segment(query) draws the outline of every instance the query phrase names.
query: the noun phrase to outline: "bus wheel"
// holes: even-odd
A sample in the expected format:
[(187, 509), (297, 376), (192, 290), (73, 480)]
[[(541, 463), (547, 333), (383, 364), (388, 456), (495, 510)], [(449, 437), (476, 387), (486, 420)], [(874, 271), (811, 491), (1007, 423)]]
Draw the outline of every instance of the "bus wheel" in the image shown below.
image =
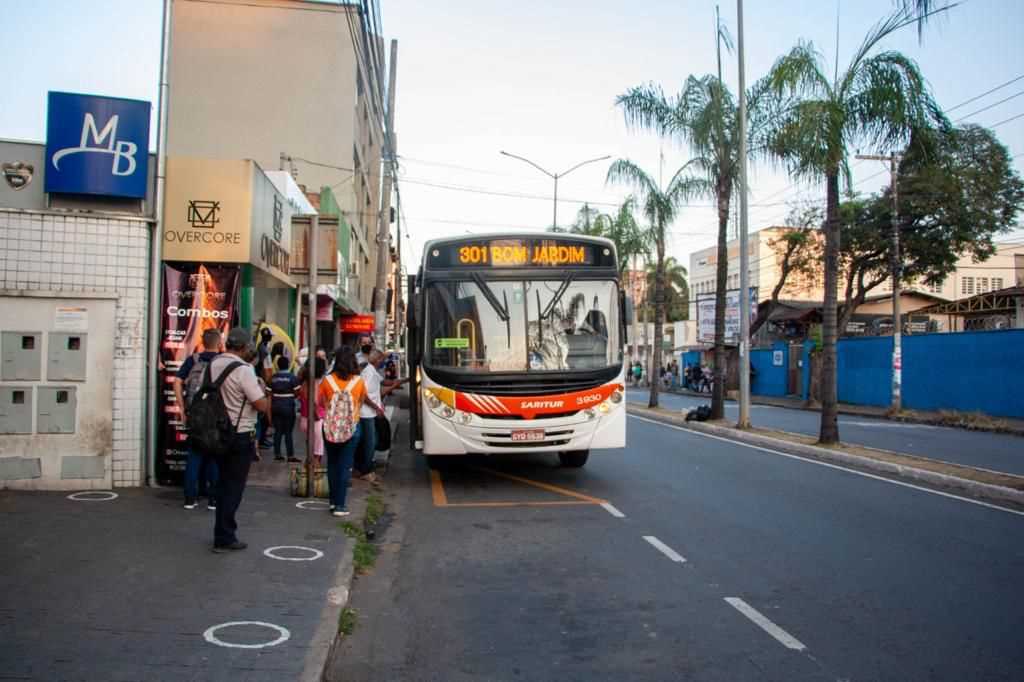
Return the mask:
[(584, 466), (589, 456), (589, 450), (579, 450), (575, 451), (559, 452), (560, 465), (564, 467), (577, 468)]

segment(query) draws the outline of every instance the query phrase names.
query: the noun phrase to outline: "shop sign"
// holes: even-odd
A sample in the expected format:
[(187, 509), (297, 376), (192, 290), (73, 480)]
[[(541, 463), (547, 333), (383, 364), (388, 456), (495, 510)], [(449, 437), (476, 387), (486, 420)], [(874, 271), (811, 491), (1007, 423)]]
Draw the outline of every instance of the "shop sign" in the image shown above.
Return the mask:
[[(706, 294), (698, 297), (697, 302), (698, 324), (698, 340), (702, 342), (713, 343), (715, 335), (714, 327), (715, 323), (716, 299), (715, 294)], [(729, 344), (736, 344), (739, 336), (741, 316), (739, 290), (726, 291), (725, 342)], [(757, 310), (757, 288), (752, 286), (749, 290), (750, 302), (750, 322), (755, 321)]]
[(147, 191), (149, 131), (151, 104), (145, 101), (50, 91), (48, 99), (46, 152), (45, 156), (44, 191), (55, 193), (73, 193), (145, 199)]
[(373, 314), (364, 314), (360, 315), (350, 315), (339, 317), (339, 330), (343, 333), (366, 333), (374, 331), (375, 318)]
[(329, 322), (333, 320), (333, 300), (325, 296), (317, 296), (317, 308), (316, 319), (319, 321), (325, 321)]
[(181, 365), (191, 354), (201, 351), (202, 335), (205, 330), (216, 327), (226, 336), (231, 324), (240, 280), (240, 269), (236, 267), (193, 265), (180, 266), (165, 264), (163, 268), (164, 280), (161, 314), (160, 356), (158, 365), (160, 374), (159, 435), (157, 458), (157, 478), (162, 483), (178, 483), (183, 474), (187, 456), (187, 432), (181, 428), (181, 414), (184, 407), (177, 404), (172, 389), (174, 378)]
[(34, 173), (34, 166), (24, 162), (18, 161), (16, 162), (5, 162), (0, 165), (0, 169), (8, 186), (17, 191), (25, 188), (31, 183)]

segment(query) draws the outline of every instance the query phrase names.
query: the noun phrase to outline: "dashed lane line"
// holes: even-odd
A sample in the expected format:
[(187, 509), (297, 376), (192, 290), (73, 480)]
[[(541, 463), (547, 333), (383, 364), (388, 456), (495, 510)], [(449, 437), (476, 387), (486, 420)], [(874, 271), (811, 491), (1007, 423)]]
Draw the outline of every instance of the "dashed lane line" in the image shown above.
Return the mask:
[(695, 436), (717, 440), (738, 446), (765, 452), (807, 463), (837, 470), (934, 495), (940, 496), (1024, 517), (1024, 512), (977, 500), (900, 481), (842, 466), (780, 451), (727, 438), (691, 430), (671, 424), (634, 415), (629, 415), (630, 418), (658, 425), (667, 428), (685, 432)]
[(804, 651), (806, 646), (741, 599), (734, 597), (726, 597), (724, 600), (784, 646), (792, 650)]
[(643, 536), (643, 539), (657, 549), (672, 561), (678, 563), (686, 563), (686, 559), (682, 556), (666, 545), (654, 536)]
[(608, 502), (603, 502), (600, 506), (606, 510), (610, 514), (614, 517), (619, 518), (623, 518), (626, 516), (621, 511)]

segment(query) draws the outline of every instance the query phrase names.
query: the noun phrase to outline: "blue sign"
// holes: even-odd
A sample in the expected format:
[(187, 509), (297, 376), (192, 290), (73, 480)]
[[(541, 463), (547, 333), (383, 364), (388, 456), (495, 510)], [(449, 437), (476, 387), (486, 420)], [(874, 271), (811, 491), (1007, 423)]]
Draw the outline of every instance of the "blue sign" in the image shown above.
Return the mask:
[(146, 198), (147, 184), (149, 130), (151, 103), (143, 101), (50, 91), (48, 98), (47, 134), (44, 188), (46, 192), (90, 194), (123, 197)]

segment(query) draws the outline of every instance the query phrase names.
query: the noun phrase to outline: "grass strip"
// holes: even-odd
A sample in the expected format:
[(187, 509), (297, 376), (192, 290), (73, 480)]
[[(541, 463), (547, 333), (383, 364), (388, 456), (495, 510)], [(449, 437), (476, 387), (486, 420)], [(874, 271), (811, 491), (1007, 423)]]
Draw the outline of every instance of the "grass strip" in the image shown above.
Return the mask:
[(339, 615), (338, 630), (342, 635), (351, 635), (354, 631), (357, 621), (357, 614), (355, 610), (346, 606)]

